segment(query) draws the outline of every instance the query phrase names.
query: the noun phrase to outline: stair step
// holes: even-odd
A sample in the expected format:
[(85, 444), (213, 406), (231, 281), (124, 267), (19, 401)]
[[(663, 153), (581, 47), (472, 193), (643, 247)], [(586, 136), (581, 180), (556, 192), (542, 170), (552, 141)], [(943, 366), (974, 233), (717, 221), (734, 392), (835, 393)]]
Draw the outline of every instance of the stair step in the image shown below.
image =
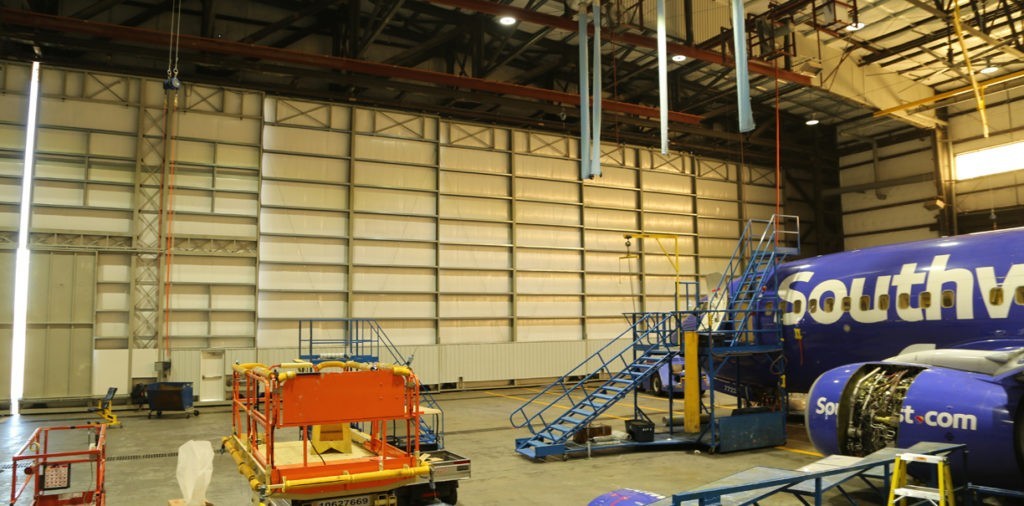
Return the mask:
[(943, 494), (939, 489), (911, 485), (906, 487), (898, 488), (893, 492), (894, 497), (899, 498), (916, 498), (934, 501), (938, 501), (942, 498)]
[(595, 411), (584, 408), (579, 407), (575, 407), (570, 410), (570, 412), (582, 415), (585, 417), (589, 417), (595, 414)]
[(567, 433), (572, 431), (577, 428), (569, 426), (560, 424), (553, 424), (548, 427), (550, 431), (551, 430), (555, 430), (559, 431), (563, 433)]
[[(577, 418), (569, 415), (564, 415), (560, 418), (563, 420), (571, 423), (574, 425), (578, 425), (586, 421), (586, 417), (581, 418)], [(571, 410), (574, 411), (576, 410)]]
[[(592, 397), (599, 398), (597, 399), (611, 400), (615, 398), (615, 396), (611, 395), (596, 393), (595, 393), (590, 396)], [(596, 406), (594, 407), (599, 407), (605, 405), (603, 404), (599, 405), (601, 406)]]

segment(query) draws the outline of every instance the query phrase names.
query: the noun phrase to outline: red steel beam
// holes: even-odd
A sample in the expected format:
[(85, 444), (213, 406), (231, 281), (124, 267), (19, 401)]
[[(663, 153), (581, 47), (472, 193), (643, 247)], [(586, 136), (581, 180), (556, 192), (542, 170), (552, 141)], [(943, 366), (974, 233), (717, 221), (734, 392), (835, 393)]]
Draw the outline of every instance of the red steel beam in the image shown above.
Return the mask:
[[(577, 22), (569, 18), (545, 14), (521, 8), (495, 3), (488, 0), (426, 0), (433, 3), (450, 6), (491, 15), (511, 15), (519, 20), (572, 32), (576, 32), (578, 28)], [(733, 66), (733, 60), (719, 53), (692, 46), (672, 42), (668, 42), (667, 49), (671, 54), (679, 54), (706, 62), (729, 66)], [(748, 68), (752, 72), (807, 86), (813, 84), (809, 76), (781, 69), (777, 70), (770, 64), (755, 60), (748, 60)], [(632, 33), (616, 33), (610, 31), (601, 33), (605, 40), (620, 42), (638, 47), (657, 49), (656, 39)], [(587, 31), (593, 33), (592, 26)]]
[[(580, 105), (579, 95), (546, 89), (397, 66), (361, 60), (302, 52), (266, 46), (181, 34), (179, 47), (190, 50), (332, 69), (389, 78), (403, 79), (459, 88), (517, 96), (571, 105)], [(169, 39), (167, 33), (152, 30), (43, 14), (22, 10), (0, 8), (0, 24), (16, 25), (36, 29), (80, 34), (164, 47)], [(602, 103), (605, 110), (657, 119), (660, 113), (657, 108), (605, 99)], [(677, 123), (698, 124), (703, 117), (681, 112), (669, 111), (669, 120)]]

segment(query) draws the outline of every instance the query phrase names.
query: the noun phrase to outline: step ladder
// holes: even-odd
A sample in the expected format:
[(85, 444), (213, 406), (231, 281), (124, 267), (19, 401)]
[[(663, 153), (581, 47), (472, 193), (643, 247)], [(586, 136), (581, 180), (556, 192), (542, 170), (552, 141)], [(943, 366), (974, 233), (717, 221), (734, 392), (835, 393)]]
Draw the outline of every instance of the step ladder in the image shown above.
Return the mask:
[(533, 436), (516, 439), (516, 451), (525, 456), (538, 459), (551, 455), (566, 455), (566, 444), (573, 435), (597, 418), (617, 402), (635, 390), (673, 356), (671, 347), (678, 325), (676, 313), (641, 313), (632, 326), (510, 414), (510, 421), (515, 428), (528, 428)]
[[(887, 505), (906, 504), (905, 499), (921, 499), (938, 506), (955, 506), (955, 499), (950, 470), (946, 456), (917, 454), (913, 453), (900, 453), (895, 459), (889, 497)], [(907, 485), (907, 464), (915, 462), (936, 466), (937, 486), (933, 488), (921, 486)]]

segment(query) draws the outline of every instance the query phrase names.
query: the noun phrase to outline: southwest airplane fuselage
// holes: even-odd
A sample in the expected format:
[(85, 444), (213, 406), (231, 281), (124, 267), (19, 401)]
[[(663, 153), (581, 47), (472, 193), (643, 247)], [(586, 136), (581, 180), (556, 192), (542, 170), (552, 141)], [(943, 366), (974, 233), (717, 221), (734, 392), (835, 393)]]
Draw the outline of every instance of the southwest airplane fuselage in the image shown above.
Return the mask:
[[(1024, 345), (1024, 229), (1013, 229), (869, 248), (779, 264), (761, 304), (758, 321), (763, 327), (782, 323), (790, 391), (806, 392), (815, 379), (824, 371), (849, 363), (882, 359), (898, 355), (911, 345), (933, 345), (937, 348), (961, 347), (987, 350)], [(775, 309), (771, 301), (776, 288), (780, 307)]]

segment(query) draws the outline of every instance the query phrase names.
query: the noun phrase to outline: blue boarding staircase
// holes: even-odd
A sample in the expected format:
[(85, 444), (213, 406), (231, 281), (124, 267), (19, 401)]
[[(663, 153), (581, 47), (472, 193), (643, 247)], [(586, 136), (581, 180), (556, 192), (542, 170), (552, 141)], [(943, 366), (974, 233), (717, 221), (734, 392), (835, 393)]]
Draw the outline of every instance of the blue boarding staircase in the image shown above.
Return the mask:
[[(787, 397), (784, 380), (785, 364), (783, 353), (782, 327), (777, 320), (782, 313), (776, 291), (767, 294), (769, 283), (775, 276), (776, 266), (786, 258), (800, 253), (799, 218), (795, 216), (773, 215), (769, 220), (748, 220), (726, 268), (703, 313), (698, 331), (701, 347), (699, 360), (713, 386), (710, 390), (709, 404), (716, 405), (716, 391), (724, 391), (735, 395), (737, 407), (732, 416), (717, 417), (712, 409), (704, 440), (709, 447), (722, 453), (784, 444), (786, 439), (785, 424)], [(736, 367), (736, 374), (730, 378), (722, 373), (728, 364)], [(771, 377), (777, 378), (774, 387), (766, 387), (764, 381)], [(739, 370), (746, 379), (755, 378), (754, 382), (743, 382)]]
[(566, 453), (566, 444), (573, 434), (590, 423), (618, 401), (634, 390), (661, 366), (671, 360), (671, 343), (675, 340), (676, 314), (672, 313), (640, 313), (632, 326), (510, 414), (511, 424), (517, 428), (527, 428), (532, 436), (516, 440), (516, 452), (531, 458), (541, 458), (551, 455), (560, 455)]
[[(749, 219), (719, 282), (709, 299), (701, 318), (698, 333), (708, 338), (708, 346), (711, 350), (704, 365), (714, 378), (732, 358), (743, 356), (771, 363), (774, 368), (770, 373), (781, 377), (784, 373), (784, 361), (779, 360), (782, 350), (782, 326), (777, 323), (767, 324), (769, 320), (782, 313), (777, 296), (766, 297), (765, 292), (775, 273), (775, 266), (789, 257), (800, 254), (799, 216), (774, 215), (767, 220)], [(753, 396), (741, 384), (731, 385), (741, 404)], [(754, 323), (760, 317), (762, 325)], [(777, 392), (781, 396), (785, 397), (785, 392)], [(720, 386), (725, 383), (712, 381)]]
[(778, 333), (781, 327), (773, 326), (762, 328), (753, 325), (753, 319), (759, 311), (774, 309), (760, 306), (774, 301), (764, 300), (763, 296), (768, 281), (774, 274), (774, 267), (789, 256), (798, 255), (800, 251), (799, 218), (795, 216), (778, 215), (766, 220), (748, 220), (734, 251), (717, 286), (713, 291), (706, 306), (707, 314), (702, 316), (699, 332), (709, 332), (717, 337), (716, 344), (731, 346), (759, 343), (759, 333)]
[[(374, 319), (356, 318), (323, 318), (299, 320), (299, 358), (315, 364), (329, 360), (350, 360), (367, 363), (381, 362), (382, 350), (390, 356), (393, 363), (410, 366), (414, 357), (404, 357), (394, 345), (378, 322)], [(420, 418), (420, 445), (438, 449), (444, 449), (444, 412), (429, 391), (420, 389), (421, 410), (425, 413)], [(314, 335), (317, 326), (341, 323), (340, 338), (328, 338)], [(401, 437), (398, 442), (405, 442)]]
[[(711, 296), (698, 307), (672, 313), (642, 313), (635, 315), (632, 326), (511, 413), (510, 420), (514, 428), (527, 428), (532, 436), (516, 439), (516, 452), (536, 460), (551, 455), (566, 455), (569, 439), (629, 393), (635, 391), (652, 375), (676, 355), (682, 331), (695, 330), (710, 341), (705, 347), (713, 352), (702, 352), (702, 366), (713, 386), (715, 373), (727, 362), (721, 356), (781, 353), (781, 329), (778, 325), (761, 327), (753, 324), (764, 303), (762, 295), (777, 263), (785, 257), (799, 252), (798, 217), (774, 216), (768, 220), (749, 220), (722, 277)], [(717, 425), (712, 419), (709, 446), (718, 447)], [(778, 332), (778, 338), (759, 339), (759, 333)], [(797, 223), (788, 229), (781, 224)], [(640, 409), (634, 409), (638, 416), (644, 416)], [(714, 388), (710, 400), (714, 406)]]

